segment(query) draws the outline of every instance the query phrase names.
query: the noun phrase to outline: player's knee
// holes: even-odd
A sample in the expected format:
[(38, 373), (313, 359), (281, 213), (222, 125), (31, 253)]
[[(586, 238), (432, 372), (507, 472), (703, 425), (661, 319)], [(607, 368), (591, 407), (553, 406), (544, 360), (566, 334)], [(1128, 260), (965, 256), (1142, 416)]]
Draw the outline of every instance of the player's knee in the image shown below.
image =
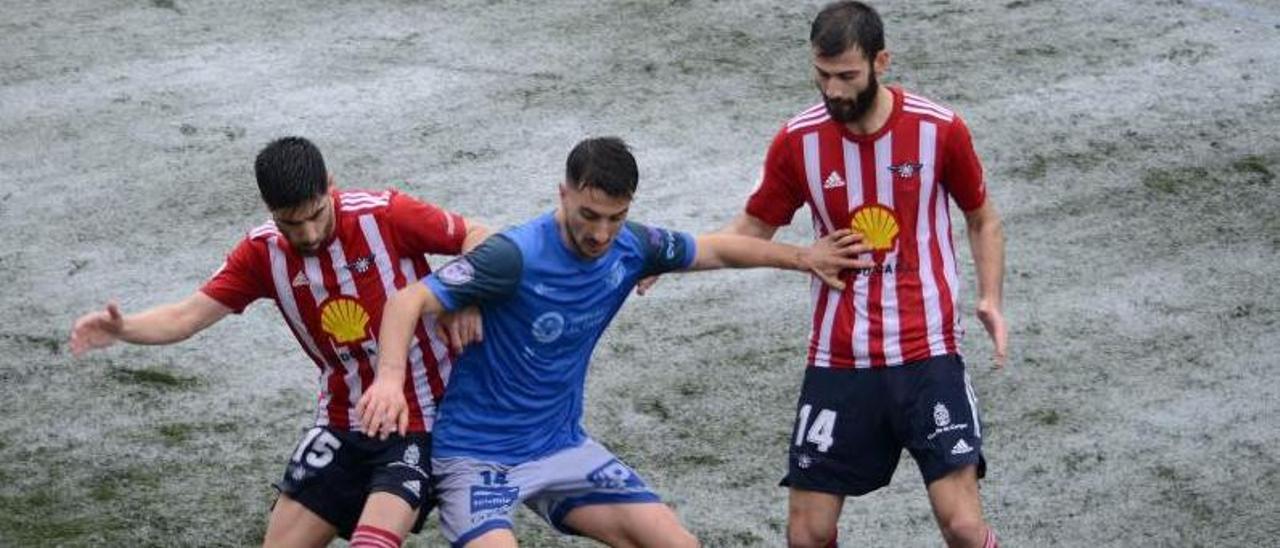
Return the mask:
[(664, 548), (697, 548), (701, 546), (697, 538), (682, 526), (676, 523), (673, 527), (663, 528), (666, 530), (648, 532), (641, 534), (631, 531), (627, 536), (627, 543), (610, 544), (616, 546), (635, 546), (639, 547), (654, 546), (660, 546)]
[(836, 530), (830, 527), (818, 526), (809, 526), (793, 521), (787, 530), (788, 544), (789, 548), (826, 548), (835, 546), (836, 540)]
[(698, 548), (700, 544), (696, 537), (682, 528), (673, 534), (665, 541), (661, 545), (665, 547), (680, 548)]
[(968, 547), (977, 548), (982, 548), (987, 532), (987, 525), (981, 517), (975, 516), (956, 516), (941, 523), (941, 532), (948, 546), (952, 548)]

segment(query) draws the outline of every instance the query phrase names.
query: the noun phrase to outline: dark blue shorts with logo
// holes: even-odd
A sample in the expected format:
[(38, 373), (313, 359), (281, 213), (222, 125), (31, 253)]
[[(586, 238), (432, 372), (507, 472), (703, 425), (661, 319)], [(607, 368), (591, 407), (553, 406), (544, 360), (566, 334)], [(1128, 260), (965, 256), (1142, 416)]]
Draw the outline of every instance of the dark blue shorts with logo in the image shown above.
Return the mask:
[(788, 474), (780, 484), (801, 489), (853, 496), (863, 495), (889, 484), (904, 448), (913, 456), (927, 485), (957, 469), (976, 464), (979, 478), (985, 475), (985, 460), (982, 453), (978, 403), (959, 355), (946, 355), (893, 367), (866, 369), (839, 369), (807, 367), (790, 442)]
[(343, 539), (350, 539), (369, 495), (376, 492), (391, 493), (406, 501), (419, 514), (411, 531), (419, 533), (426, 516), (434, 506), (430, 475), (430, 433), (412, 433), (405, 436), (393, 435), (386, 440), (371, 438), (361, 433), (314, 427), (307, 431), (291, 456), (283, 478), (273, 486), (333, 525)]

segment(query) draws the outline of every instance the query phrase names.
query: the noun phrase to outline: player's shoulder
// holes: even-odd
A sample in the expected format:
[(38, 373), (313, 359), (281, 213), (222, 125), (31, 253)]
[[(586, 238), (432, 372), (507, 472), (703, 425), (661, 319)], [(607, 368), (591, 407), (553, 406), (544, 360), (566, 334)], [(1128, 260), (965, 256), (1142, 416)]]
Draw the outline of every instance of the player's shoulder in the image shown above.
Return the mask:
[(901, 108), (903, 113), (910, 116), (927, 120), (942, 125), (951, 125), (958, 120), (959, 116), (955, 110), (937, 101), (920, 94), (905, 89), (898, 89), (901, 99)]
[(336, 207), (339, 213), (345, 215), (360, 215), (370, 213), (381, 213), (387, 209), (398, 192), (391, 189), (385, 189), (380, 191), (359, 189), (342, 189), (335, 191), (336, 201)]
[(628, 220), (625, 224), (625, 229), (619, 235), (618, 242), (633, 246), (643, 246), (647, 244), (650, 247), (656, 247), (661, 244), (663, 229), (640, 221)]
[(281, 233), (273, 220), (268, 220), (249, 230), (246, 236), (246, 241), (264, 243), (273, 238), (281, 237)]
[(779, 131), (779, 136), (787, 136), (802, 133), (806, 130), (819, 127), (823, 124), (831, 120), (830, 116), (824, 103), (820, 102), (816, 104), (808, 107), (791, 117), (783, 126)]

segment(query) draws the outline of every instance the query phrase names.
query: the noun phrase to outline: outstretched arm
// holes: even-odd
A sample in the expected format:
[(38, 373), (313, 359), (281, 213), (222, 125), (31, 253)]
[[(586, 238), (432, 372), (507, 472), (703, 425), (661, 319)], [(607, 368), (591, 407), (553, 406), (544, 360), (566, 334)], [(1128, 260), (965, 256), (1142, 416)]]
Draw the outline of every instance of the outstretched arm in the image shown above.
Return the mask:
[(842, 290), (845, 284), (840, 280), (840, 271), (871, 266), (869, 261), (854, 259), (857, 255), (868, 251), (867, 246), (861, 243), (862, 236), (847, 230), (841, 230), (821, 238), (808, 247), (800, 247), (732, 234), (711, 233), (697, 237), (697, 251), (690, 270), (704, 270), (726, 268), (770, 267), (801, 271), (811, 271), (829, 285)]
[(379, 353), (375, 383), (362, 396), (356, 405), (363, 432), (372, 437), (380, 434), (383, 439), (393, 431), (404, 434), (408, 426), (408, 411), (403, 392), (408, 354), (415, 327), (423, 314), (438, 314), (444, 311), (444, 307), (431, 289), (424, 282), (410, 284), (396, 292), (385, 304), (379, 331)]
[(118, 340), (134, 344), (157, 345), (170, 344), (184, 340), (215, 323), (233, 311), (200, 290), (183, 300), (154, 307), (135, 314), (123, 315), (115, 301), (108, 302), (105, 309), (88, 313), (75, 320), (69, 342), (73, 355), (78, 357), (91, 350), (108, 347)]
[[(771, 240), (775, 233), (777, 228), (743, 211), (725, 226), (713, 233), (737, 235), (767, 240)], [(658, 274), (642, 278), (636, 285), (636, 294), (643, 296), (656, 284), (660, 277)]]
[(771, 225), (760, 219), (744, 211), (719, 230), (718, 233), (731, 234), (736, 234), (760, 239), (771, 240), (777, 231), (778, 227)]
[(994, 349), (993, 364), (998, 368), (1003, 367), (1007, 357), (1007, 328), (1002, 311), (1002, 289), (1004, 269), (1004, 237), (1001, 219), (992, 201), (988, 198), (981, 207), (965, 213), (968, 238), (976, 269), (979, 289), (977, 316), (992, 340)]

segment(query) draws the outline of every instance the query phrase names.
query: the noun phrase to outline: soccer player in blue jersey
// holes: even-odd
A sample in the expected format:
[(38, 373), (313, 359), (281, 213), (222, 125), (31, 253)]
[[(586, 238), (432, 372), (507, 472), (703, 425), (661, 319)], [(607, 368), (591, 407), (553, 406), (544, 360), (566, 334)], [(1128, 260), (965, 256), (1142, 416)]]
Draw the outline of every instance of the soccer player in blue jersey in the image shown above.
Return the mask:
[(697, 542), (638, 474), (590, 437), (581, 425), (586, 369), (595, 344), (640, 278), (671, 271), (764, 266), (811, 272), (838, 289), (840, 270), (867, 267), (853, 257), (868, 250), (857, 235), (842, 230), (803, 248), (721, 233), (696, 237), (626, 221), (638, 178), (635, 159), (620, 138), (595, 138), (580, 142), (568, 156), (566, 180), (559, 188), (560, 208), (499, 234), (417, 283), (400, 291), (388, 301), (381, 323), (379, 367), (375, 383), (357, 405), (365, 431), (385, 434), (405, 429), (404, 365), (414, 323), (424, 314), (478, 305), (483, 319), (483, 339), (459, 357), (434, 429), (432, 463), (444, 535), (456, 546), (515, 546), (512, 519), (517, 503), (524, 503), (562, 532), (586, 536), (614, 546), (697, 546)]

